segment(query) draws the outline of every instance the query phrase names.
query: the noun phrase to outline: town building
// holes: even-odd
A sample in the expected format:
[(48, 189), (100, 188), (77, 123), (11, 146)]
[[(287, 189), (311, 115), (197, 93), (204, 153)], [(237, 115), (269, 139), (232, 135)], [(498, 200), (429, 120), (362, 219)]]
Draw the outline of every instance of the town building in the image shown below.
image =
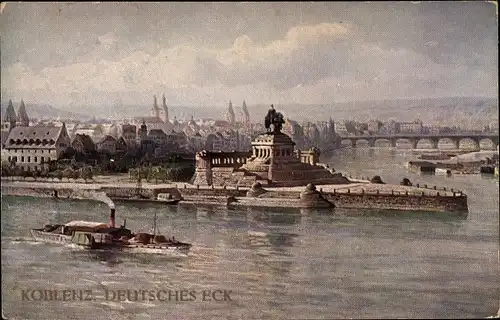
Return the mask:
[(157, 101), (156, 94), (153, 97), (153, 105), (150, 116), (135, 117), (129, 121), (129, 124), (139, 126), (144, 122), (150, 130), (155, 129), (160, 129), (165, 132), (169, 132), (173, 129), (175, 124), (170, 122), (169, 117), (169, 112), (168, 107), (166, 104), (166, 99), (164, 94), (162, 100), (162, 107), (159, 106)]
[(99, 140), (96, 145), (97, 147), (97, 151), (101, 152), (102, 153), (106, 153), (110, 155), (115, 155), (117, 152), (117, 139), (114, 137), (110, 135), (106, 135)]
[(72, 149), (79, 153), (84, 154), (89, 154), (95, 151), (96, 151), (96, 146), (94, 142), (89, 135), (81, 134), (76, 134), (73, 138), (71, 142), (71, 145)]
[(299, 148), (302, 148), (304, 145), (304, 131), (302, 127), (295, 121), (291, 119), (287, 118), (286, 117), (284, 125), (283, 126), (283, 133), (291, 137), (292, 140), (296, 143)]
[(400, 124), (400, 128), (399, 133), (406, 133), (421, 134), (423, 131), (423, 125), (422, 121), (417, 119), (418, 120), (416, 120), (412, 122), (401, 122)]
[(383, 123), (381, 121), (377, 120), (370, 120), (367, 124), (367, 129), (371, 134), (375, 134), (379, 133), (381, 128), (383, 125)]
[(306, 147), (310, 147), (314, 146), (318, 144), (320, 140), (320, 132), (316, 124), (311, 122), (307, 122), (303, 124), (304, 138), (304, 146)]
[(191, 136), (196, 134), (199, 133), (200, 129), (200, 126), (195, 122), (193, 117), (191, 117), (190, 121), (187, 122), (182, 131), (188, 136)]
[(41, 170), (44, 165), (50, 161), (58, 160), (70, 145), (71, 141), (65, 125), (60, 127), (48, 126), (35, 126), (29, 127), (23, 126), (12, 128), (5, 143), (5, 149), (7, 152), (8, 161), (24, 170)]
[(386, 131), (388, 135), (392, 135), (399, 134), (401, 130), (401, 125), (400, 123), (395, 121), (396, 120), (389, 120), (385, 126), (387, 128)]
[(201, 151), (201, 150), (205, 149), (205, 137), (203, 136), (198, 132), (198, 133), (188, 137), (188, 151), (195, 152)]
[(336, 133), (342, 136), (347, 136), (349, 132), (348, 132), (345, 120), (341, 120), (336, 123), (336, 127), (335, 129)]
[(126, 124), (122, 124), (122, 137), (126, 140), (136, 140), (137, 138), (137, 127), (136, 125)]

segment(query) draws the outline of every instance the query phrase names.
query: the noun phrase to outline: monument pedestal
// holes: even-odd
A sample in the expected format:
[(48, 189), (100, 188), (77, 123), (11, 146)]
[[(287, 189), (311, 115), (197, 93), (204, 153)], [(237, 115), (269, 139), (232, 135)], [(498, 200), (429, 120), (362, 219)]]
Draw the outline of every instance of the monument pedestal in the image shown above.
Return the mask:
[(289, 136), (280, 132), (273, 132), (259, 135), (252, 143), (252, 156), (241, 168), (270, 181), (271, 185), (282, 186), (290, 186), (305, 185), (310, 182), (319, 183), (332, 183), (332, 176), (330, 172), (323, 167), (316, 165), (319, 159), (319, 150), (315, 149), (308, 151), (294, 151), (295, 144)]

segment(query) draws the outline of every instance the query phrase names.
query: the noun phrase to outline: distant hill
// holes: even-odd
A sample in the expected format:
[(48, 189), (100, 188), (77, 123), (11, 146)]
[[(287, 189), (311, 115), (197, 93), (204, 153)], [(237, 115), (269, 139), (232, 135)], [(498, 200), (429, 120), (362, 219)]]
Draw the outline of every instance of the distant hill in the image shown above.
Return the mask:
[[(302, 105), (298, 104), (281, 106), (275, 104), (275, 108), (284, 113), (285, 116), (299, 121), (325, 121), (331, 117), (335, 120), (348, 119), (363, 121), (374, 119), (385, 121), (392, 119), (399, 121), (412, 121), (418, 119), (422, 120), (425, 124), (458, 125), (464, 127), (468, 125), (477, 126), (481, 123), (488, 124), (495, 121), (498, 123), (498, 99), (475, 97), (458, 97), (454, 98), (436, 98), (378, 101), (363, 101), (318, 105)], [(248, 105), (253, 120), (263, 119), (270, 105), (260, 105), (254, 106)]]
[[(299, 121), (325, 121), (331, 117), (335, 120), (348, 119), (363, 121), (374, 119), (385, 121), (392, 119), (400, 121), (412, 121), (418, 119), (422, 120), (425, 124), (437, 124), (453, 126), (458, 125), (462, 127), (481, 127), (494, 122), (498, 123), (498, 99), (479, 97), (453, 97), (451, 98), (436, 98), (372, 101), (358, 101), (318, 105), (291, 104), (283, 105), (275, 104), (275, 108), (289, 118)], [(26, 104), (27, 111), (30, 116), (56, 117), (82, 119), (87, 119), (96, 115), (102, 119), (120, 119), (134, 117), (149, 116), (153, 105), (86, 106), (81, 108), (85, 113), (65, 111), (63, 107), (56, 108), (46, 105)], [(179, 119), (189, 119), (192, 115), (196, 118), (211, 118), (222, 119), (227, 109), (227, 105), (210, 107), (169, 105), (169, 113), (171, 120), (175, 116)], [(247, 100), (248, 109), (253, 122), (262, 121), (269, 108), (269, 104), (253, 104)], [(241, 105), (233, 104), (237, 120), (240, 120)], [(5, 112), (6, 103), (2, 108), (2, 118)], [(16, 110), (19, 104), (15, 103)]]
[[(43, 118), (45, 119), (50, 118), (55, 119), (57, 118), (64, 119), (87, 120), (93, 117), (85, 114), (62, 110), (45, 104), (37, 104), (25, 103), (27, 113), (30, 118), (34, 118), (39, 119)], [(0, 110), (2, 119), (4, 118), (6, 110), (8, 106), (8, 102), (2, 104)], [(20, 102), (13, 102), (14, 108), (16, 112), (19, 107)]]
[[(473, 121), (484, 121), (488, 123), (498, 118), (498, 99), (475, 97), (456, 97), (454, 98), (440, 98), (418, 99), (375, 101), (362, 101), (317, 105), (292, 104), (280, 105), (275, 104), (275, 108), (287, 117), (300, 121), (315, 121), (326, 120), (331, 117), (335, 120), (344, 119), (353, 119), (363, 121), (371, 119), (378, 119), (384, 121), (391, 119), (402, 121), (411, 121), (419, 119), (426, 123), (440, 123), (444, 125), (453, 125)], [(169, 106), (169, 117), (188, 118), (192, 115), (196, 118), (223, 118), (228, 105), (212, 107), (182, 106)], [(91, 110), (93, 114), (99, 114), (105, 118), (115, 118), (149, 116), (152, 105), (136, 106), (102, 107), (88, 107), (87, 112)], [(252, 121), (259, 121), (264, 118), (269, 108), (269, 104), (262, 104), (252, 105), (249, 101), (247, 104)], [(240, 115), (241, 108), (240, 104), (233, 104), (237, 119)]]

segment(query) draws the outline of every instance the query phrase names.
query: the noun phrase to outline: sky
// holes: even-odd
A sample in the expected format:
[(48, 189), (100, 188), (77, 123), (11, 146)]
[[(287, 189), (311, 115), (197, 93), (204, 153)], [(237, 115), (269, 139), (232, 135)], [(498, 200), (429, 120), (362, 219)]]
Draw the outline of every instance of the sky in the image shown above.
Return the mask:
[(137, 2), (121, 3), (23, 3), (3, 2), (0, 20), (1, 48), (1, 87), (2, 101), (9, 99), (51, 104), (75, 111), (86, 105), (142, 105), (152, 103), (152, 96), (165, 94), (168, 105), (226, 106), (229, 99), (239, 104), (245, 99), (247, 104), (270, 103), (325, 104), (350, 101), (467, 96), (497, 97), (498, 93), (498, 34), (496, 5), (488, 2), (373, 2), (289, 2), (141, 3)]

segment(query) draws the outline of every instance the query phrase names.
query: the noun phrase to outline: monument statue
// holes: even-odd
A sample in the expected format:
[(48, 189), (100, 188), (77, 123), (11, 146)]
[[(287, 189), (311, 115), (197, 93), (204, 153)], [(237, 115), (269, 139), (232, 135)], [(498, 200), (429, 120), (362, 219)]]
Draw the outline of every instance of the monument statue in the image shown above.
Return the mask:
[(275, 110), (273, 105), (271, 105), (271, 107), (268, 112), (265, 118), (265, 128), (267, 129), (267, 133), (278, 133), (282, 130), (282, 126), (285, 122), (282, 114), (278, 112)]

